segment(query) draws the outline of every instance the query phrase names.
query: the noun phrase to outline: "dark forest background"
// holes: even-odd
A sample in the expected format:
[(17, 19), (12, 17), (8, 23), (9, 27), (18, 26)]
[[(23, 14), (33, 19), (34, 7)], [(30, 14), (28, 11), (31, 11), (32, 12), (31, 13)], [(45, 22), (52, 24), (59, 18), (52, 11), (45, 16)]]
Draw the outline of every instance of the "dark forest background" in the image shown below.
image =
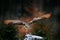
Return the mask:
[[(59, 20), (60, 16), (60, 6), (59, 2), (60, 4), (59, 0), (33, 0), (37, 5), (39, 8), (39, 10), (46, 11), (46, 12), (50, 12), (52, 15), (51, 19), (48, 20), (48, 23), (54, 23), (52, 28), (54, 37), (54, 40), (59, 39), (60, 35), (60, 18)], [(24, 4), (25, 6), (29, 5), (25, 2), (27, 0), (1, 0), (0, 3), (1, 3), (0, 8), (1, 12), (0, 10), (0, 26), (2, 23), (2, 21), (6, 19), (16, 19), (20, 17), (21, 17), (21, 16), (23, 13), (22, 14), (23, 10), (22, 11)], [(28, 0), (28, 4), (30, 1), (32, 0)], [(25, 5), (26, 3), (27, 5)], [(46, 22), (47, 22), (47, 21), (46, 20)], [(0, 27), (1, 29), (1, 26)]]

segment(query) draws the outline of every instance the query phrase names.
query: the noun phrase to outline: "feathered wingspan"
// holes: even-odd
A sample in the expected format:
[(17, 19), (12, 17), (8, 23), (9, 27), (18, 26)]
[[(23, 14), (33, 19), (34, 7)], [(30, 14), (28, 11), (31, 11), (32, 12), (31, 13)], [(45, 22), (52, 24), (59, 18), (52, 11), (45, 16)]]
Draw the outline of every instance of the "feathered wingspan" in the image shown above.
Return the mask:
[(16, 24), (16, 23), (20, 24), (18, 23), (26, 24), (30, 24), (34, 22), (35, 21), (45, 18), (50, 18), (51, 14), (45, 14), (39, 17), (35, 18), (34, 18), (30, 21), (27, 23), (23, 21), (17, 20), (4, 20), (4, 23), (7, 24), (11, 23)]

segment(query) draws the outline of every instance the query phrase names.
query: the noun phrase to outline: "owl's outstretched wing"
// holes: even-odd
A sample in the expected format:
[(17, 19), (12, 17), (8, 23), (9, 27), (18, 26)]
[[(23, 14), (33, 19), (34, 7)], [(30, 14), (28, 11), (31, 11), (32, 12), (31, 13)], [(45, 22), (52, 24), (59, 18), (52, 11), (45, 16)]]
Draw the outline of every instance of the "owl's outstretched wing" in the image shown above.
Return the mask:
[(35, 18), (28, 23), (31, 24), (38, 20), (45, 18), (50, 18), (51, 14), (45, 14), (39, 17)]
[(4, 24), (9, 24), (10, 23), (14, 24), (23, 25), (26, 23), (19, 20), (4, 20)]

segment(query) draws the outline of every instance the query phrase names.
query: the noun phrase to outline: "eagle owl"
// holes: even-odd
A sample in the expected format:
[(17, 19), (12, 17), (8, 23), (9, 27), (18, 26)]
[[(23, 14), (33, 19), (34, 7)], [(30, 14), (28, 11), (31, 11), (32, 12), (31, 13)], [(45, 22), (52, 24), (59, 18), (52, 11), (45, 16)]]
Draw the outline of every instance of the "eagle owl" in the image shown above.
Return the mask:
[[(14, 20), (6, 20), (8, 19), (4, 20), (4, 24), (5, 24), (9, 25), (7, 24), (12, 23), (18, 26), (18, 30), (19, 34), (24, 35), (27, 33), (32, 33), (34, 31), (32, 31), (34, 27), (33, 28), (34, 24), (35, 26), (34, 21), (40, 20), (46, 18), (50, 18), (51, 16), (51, 14), (49, 13), (43, 14), (46, 12), (38, 11), (38, 8), (36, 7), (33, 8), (33, 10), (29, 10), (29, 9), (25, 7), (25, 10), (33, 14), (31, 17), (21, 17), (20, 19)], [(24, 16), (26, 16), (25, 14)], [(32, 27), (32, 25), (33, 25), (33, 26)]]

